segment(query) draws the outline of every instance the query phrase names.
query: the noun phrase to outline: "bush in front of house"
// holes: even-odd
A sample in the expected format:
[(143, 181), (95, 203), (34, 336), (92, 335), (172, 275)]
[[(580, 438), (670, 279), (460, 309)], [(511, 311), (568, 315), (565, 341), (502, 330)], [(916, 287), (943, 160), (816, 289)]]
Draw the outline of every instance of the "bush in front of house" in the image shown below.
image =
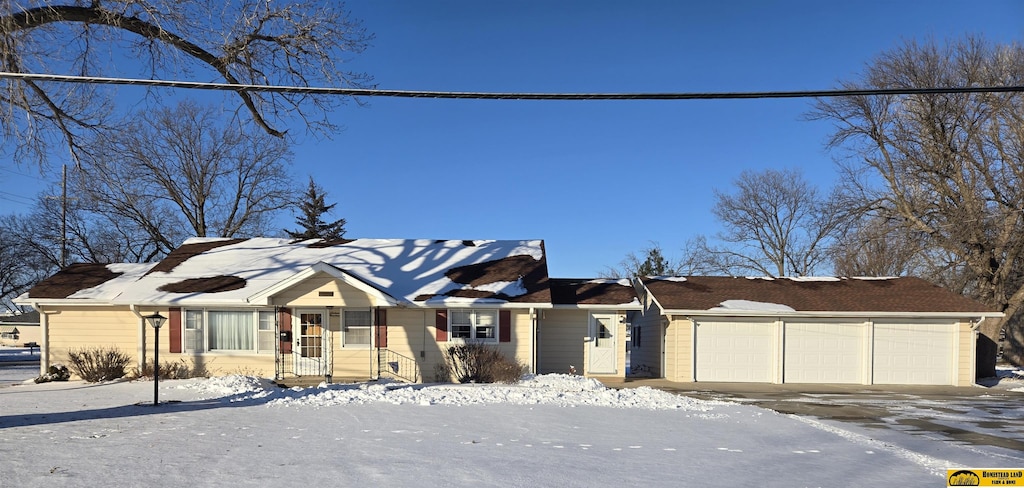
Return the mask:
[(131, 360), (130, 356), (115, 348), (86, 348), (68, 351), (70, 370), (77, 376), (88, 382), (93, 383), (118, 379), (126, 376), (126, 369)]
[(67, 381), (70, 379), (71, 373), (65, 365), (57, 363), (52, 365), (47, 368), (47, 373), (44, 374), (34, 379), (34, 383), (43, 383), (55, 381)]
[(463, 383), (514, 383), (518, 382), (526, 368), (518, 359), (511, 358), (502, 353), (498, 348), (478, 343), (468, 343), (449, 347), (445, 352), (445, 358), (449, 373), (448, 378)]
[[(160, 379), (178, 379), (201, 378), (209, 377), (210, 375), (206, 367), (201, 364), (183, 359), (173, 362), (165, 362), (160, 365), (159, 375)], [(153, 368), (152, 363), (146, 362), (141, 369), (135, 368), (132, 373), (132, 377), (137, 378), (153, 378)]]

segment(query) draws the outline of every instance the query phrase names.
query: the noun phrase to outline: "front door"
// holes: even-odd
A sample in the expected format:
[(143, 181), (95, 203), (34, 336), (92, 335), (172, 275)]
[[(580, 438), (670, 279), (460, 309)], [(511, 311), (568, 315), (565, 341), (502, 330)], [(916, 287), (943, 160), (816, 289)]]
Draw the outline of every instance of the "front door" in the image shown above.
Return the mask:
[(309, 375), (316, 376), (326, 374), (330, 351), (326, 336), (328, 332), (325, 326), (325, 314), (320, 311), (303, 310), (297, 314), (297, 332), (294, 336), (294, 342), (295, 374), (301, 376)]
[(590, 342), (588, 374), (616, 374), (616, 342), (615, 333), (617, 322), (615, 314), (592, 314), (590, 320)]

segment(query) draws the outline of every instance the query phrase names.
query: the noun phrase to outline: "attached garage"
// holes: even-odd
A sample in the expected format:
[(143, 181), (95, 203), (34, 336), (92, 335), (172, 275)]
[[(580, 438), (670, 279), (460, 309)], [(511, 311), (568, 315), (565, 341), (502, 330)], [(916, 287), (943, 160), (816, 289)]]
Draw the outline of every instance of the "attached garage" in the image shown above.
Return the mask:
[(696, 380), (712, 382), (773, 382), (773, 358), (775, 330), (774, 321), (742, 321), (709, 319), (696, 322)]
[(865, 364), (868, 327), (862, 323), (798, 322), (786, 322), (784, 329), (784, 346), (783, 383), (838, 383), (863, 384), (866, 370)]
[(956, 342), (957, 324), (953, 323), (941, 324), (916, 321), (917, 322), (880, 322), (875, 324), (874, 331), (873, 384), (898, 384), (945, 385), (952, 384), (956, 363), (957, 352), (955, 348)]
[(695, 361), (694, 380), (700, 382), (734, 382), (844, 384), (955, 385), (957, 376), (958, 338), (959, 324), (954, 322), (939, 323), (923, 320), (883, 321), (831, 321), (779, 318), (772, 320), (759, 317), (725, 317), (691, 318), (695, 328), (693, 350)]
[(644, 313), (660, 317), (662, 362), (665, 378), (671, 381), (825, 384), (944, 385), (967, 386), (975, 384), (976, 327), (981, 320), (1002, 316), (999, 311), (916, 278), (867, 279), (847, 278), (760, 278), (709, 277), (661, 278), (643, 277)]

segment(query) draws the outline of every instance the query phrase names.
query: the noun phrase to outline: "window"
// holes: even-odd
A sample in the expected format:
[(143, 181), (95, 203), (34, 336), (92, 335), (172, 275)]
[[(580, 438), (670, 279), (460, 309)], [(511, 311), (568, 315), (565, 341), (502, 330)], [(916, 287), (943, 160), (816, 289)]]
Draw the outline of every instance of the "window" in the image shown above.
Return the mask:
[(183, 341), (186, 352), (250, 352), (273, 353), (275, 349), (274, 344), (276, 338), (275, 313), (269, 310), (203, 310), (193, 309), (184, 311)]
[(496, 333), (498, 318), (497, 310), (454, 309), (449, 311), (451, 337), (454, 339), (472, 339), (486, 341), (495, 341), (497, 337)]
[(275, 312), (271, 311), (258, 311), (258, 348), (260, 352), (269, 352), (275, 350), (276, 335), (275, 328)]
[(343, 347), (360, 346), (371, 346), (371, 310), (353, 310), (345, 309), (343, 317)]
[(205, 349), (205, 336), (203, 330), (203, 310), (186, 310), (185, 315), (184, 342), (186, 351), (191, 352), (203, 352)]
[(253, 325), (253, 314), (249, 312), (223, 311), (207, 311), (209, 332), (208, 337), (209, 351), (219, 350), (246, 351), (254, 349), (253, 338), (254, 334)]

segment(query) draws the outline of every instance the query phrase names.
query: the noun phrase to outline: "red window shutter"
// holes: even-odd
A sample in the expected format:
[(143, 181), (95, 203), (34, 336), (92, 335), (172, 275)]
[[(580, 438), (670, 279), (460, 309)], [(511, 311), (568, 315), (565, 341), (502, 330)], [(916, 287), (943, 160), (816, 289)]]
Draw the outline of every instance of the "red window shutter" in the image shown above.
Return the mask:
[(169, 352), (174, 353), (182, 353), (182, 324), (181, 309), (177, 307), (168, 308), (168, 313), (169, 317), (168, 321), (170, 341), (169, 342)]
[(377, 347), (386, 348), (387, 346), (387, 326), (386, 309), (381, 309), (376, 309), (377, 316), (375, 321), (377, 333), (376, 339)]
[(511, 312), (508, 310), (499, 310), (499, 342), (511, 342)]
[(447, 310), (437, 310), (435, 318), (436, 338), (436, 342), (448, 342), (448, 327)]
[[(279, 332), (290, 332), (292, 329), (292, 318), (290, 309), (286, 308), (280, 308), (278, 312)], [(280, 338), (280, 352), (283, 354), (290, 354), (292, 351), (292, 343), (290, 339), (286, 341), (284, 338)]]

